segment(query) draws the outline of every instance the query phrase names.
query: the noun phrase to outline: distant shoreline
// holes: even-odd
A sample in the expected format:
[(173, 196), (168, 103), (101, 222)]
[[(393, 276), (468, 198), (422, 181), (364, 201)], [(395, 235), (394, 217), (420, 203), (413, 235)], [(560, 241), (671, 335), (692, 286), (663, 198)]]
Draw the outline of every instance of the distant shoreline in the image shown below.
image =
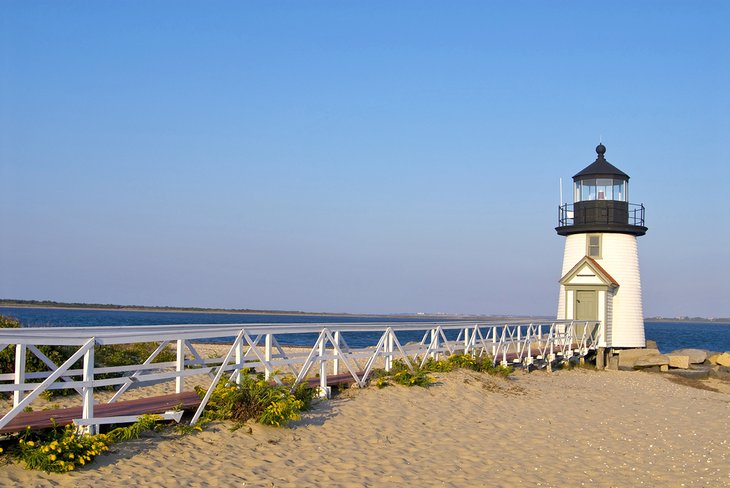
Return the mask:
[(132, 311), (151, 312), (197, 313), (204, 314), (238, 314), (245, 315), (264, 314), (268, 315), (317, 316), (346, 316), (354, 314), (340, 313), (329, 313), (282, 311), (237, 310), (172, 307), (118, 306), (111, 306), (91, 305), (87, 306), (79, 305), (60, 305), (30, 304), (4, 303), (0, 302), (0, 307), (7, 308), (32, 308), (62, 310), (78, 310), (111, 311), (128, 312)]
[[(194, 313), (205, 314), (273, 315), (290, 316), (353, 317), (387, 317), (410, 318), (427, 318), (444, 319), (451, 318), (501, 320), (512, 320), (524, 317), (500, 316), (465, 315), (457, 314), (418, 314), (414, 313), (390, 314), (367, 314), (324, 312), (285, 311), (277, 310), (228, 309), (193, 307), (140, 306), (130, 305), (98, 304), (65, 303), (61, 302), (41, 301), (0, 300), (0, 307), (9, 308), (36, 308), (60, 310), (80, 310), (134, 312), (132, 311), (148, 312)], [(526, 317), (537, 319), (544, 319), (544, 317)]]
[(714, 323), (725, 324), (730, 323), (730, 318), (708, 318), (694, 317), (672, 318), (648, 317), (644, 318), (645, 321), (667, 323)]
[[(422, 313), (371, 314), (363, 313), (286, 311), (278, 310), (230, 309), (194, 307), (143, 306), (131, 305), (67, 303), (51, 301), (17, 300), (0, 299), (0, 307), (11, 308), (36, 308), (66, 310), (123, 311), (188, 313), (209, 314), (269, 315), (294, 316), (350, 317), (392, 317), (405, 318), (464, 319), (487, 320), (491, 321), (524, 319), (529, 320), (551, 320), (546, 316), (488, 315)], [(656, 317), (645, 317), (644, 321), (667, 323), (685, 323), (689, 322), (708, 323), (730, 323), (730, 317), (707, 318), (703, 317), (684, 317), (678, 318)]]

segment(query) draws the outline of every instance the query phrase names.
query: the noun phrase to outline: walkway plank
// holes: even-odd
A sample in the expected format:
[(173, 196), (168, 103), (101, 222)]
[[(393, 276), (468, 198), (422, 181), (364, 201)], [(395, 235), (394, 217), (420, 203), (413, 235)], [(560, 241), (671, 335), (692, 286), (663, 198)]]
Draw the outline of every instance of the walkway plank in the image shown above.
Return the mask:
[[(94, 416), (98, 418), (147, 414), (157, 414), (177, 408), (188, 410), (197, 408), (201, 400), (196, 392), (184, 392), (179, 394), (173, 394), (94, 405)], [(82, 418), (82, 406), (67, 408), (20, 413), (7, 424), (4, 428), (0, 429), (0, 433), (9, 433), (22, 431), (28, 426), (34, 430), (49, 428), (53, 426), (51, 419), (55, 420), (56, 424), (62, 426), (70, 424), (76, 419)]]

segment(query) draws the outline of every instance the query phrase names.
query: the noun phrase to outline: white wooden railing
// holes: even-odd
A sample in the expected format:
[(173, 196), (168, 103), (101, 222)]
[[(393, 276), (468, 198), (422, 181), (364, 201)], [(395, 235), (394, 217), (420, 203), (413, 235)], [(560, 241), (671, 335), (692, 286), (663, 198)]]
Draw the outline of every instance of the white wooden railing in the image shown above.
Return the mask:
[[(401, 359), (409, 369), (428, 360), (457, 353), (486, 354), (503, 364), (530, 365), (550, 365), (557, 360), (585, 355), (602, 343), (603, 328), (600, 322), (570, 321), (518, 322), (509, 323), (451, 321), (447, 322), (343, 323), (311, 324), (204, 324), (157, 326), (76, 327), (0, 329), (0, 350), (16, 344), (14, 372), (0, 375), (0, 391), (13, 393), (13, 407), (0, 420), (0, 430), (44, 391), (60, 389), (74, 389), (82, 396), (83, 414), (78, 423), (94, 431), (96, 423), (108, 423), (109, 419), (94, 418), (94, 388), (113, 386), (117, 390), (108, 402), (117, 402), (131, 386), (174, 380), (176, 393), (184, 392), (186, 379), (198, 376), (210, 377), (210, 386), (191, 422), (197, 422), (213, 390), (224, 374), (229, 373), (232, 381), (238, 381), (243, 370), (253, 368), (264, 372), (266, 378), (279, 384), (285, 375), (293, 377), (295, 385), (305, 381), (314, 369), (318, 376), (321, 395), (329, 395), (328, 375), (348, 374), (359, 387), (364, 387), (379, 359), (386, 370), (390, 370), (395, 359)], [(109, 367), (95, 367), (93, 346), (137, 343), (154, 342), (159, 345), (143, 363)], [(62, 364), (55, 364), (37, 348), (42, 345), (65, 345), (79, 348)], [(229, 345), (224, 358), (202, 358), (192, 341), (213, 341)], [(379, 338), (374, 346), (351, 348), (344, 338), (363, 332), (377, 333)], [(26, 358), (29, 351), (49, 367), (46, 372), (26, 372)], [(313, 345), (281, 347), (293, 343), (291, 334), (317, 334)], [(175, 346), (176, 361), (152, 363), (161, 352)], [(398, 338), (398, 333), (418, 333), (423, 339), (403, 344)], [(119, 377), (96, 379), (100, 374), (117, 373)], [(83, 368), (72, 369), (73, 365), (82, 359)]]

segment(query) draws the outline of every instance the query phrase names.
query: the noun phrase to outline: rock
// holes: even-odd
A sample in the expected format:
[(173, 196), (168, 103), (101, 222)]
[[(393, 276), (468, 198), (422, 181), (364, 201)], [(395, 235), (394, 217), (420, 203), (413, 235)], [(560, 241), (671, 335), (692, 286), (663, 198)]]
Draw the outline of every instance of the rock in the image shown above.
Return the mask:
[(714, 366), (709, 371), (709, 376), (716, 378), (726, 380), (730, 379), (730, 367), (720, 366)]
[(723, 352), (725, 353), (719, 355), (716, 359), (716, 363), (715, 364), (722, 366), (730, 366), (730, 352)]
[(686, 370), (680, 369), (672, 369), (667, 373), (690, 379), (707, 379), (710, 375), (710, 369), (690, 369)]
[(634, 367), (637, 360), (641, 358), (656, 355), (660, 355), (659, 351), (655, 349), (623, 349), (625, 350), (618, 350), (619, 358), (618, 368), (625, 370), (632, 370)]
[(606, 367), (607, 370), (618, 370), (619, 368), (619, 356), (611, 356), (608, 361), (608, 365)]
[(670, 354), (666, 356), (668, 356), (669, 360), (669, 367), (675, 368), (688, 369), (690, 364), (690, 360), (689, 356), (683, 355), (676, 355)]
[(666, 372), (668, 371), (668, 367), (667, 365), (664, 365), (660, 366), (652, 366), (646, 367), (636, 368), (636, 371), (639, 371), (645, 373), (657, 373)]
[(712, 365), (717, 365), (717, 359), (719, 358), (720, 354), (721, 353), (715, 353), (708, 356), (707, 362)]
[(704, 362), (707, 358), (707, 351), (699, 349), (686, 348), (688, 349), (682, 349), (676, 350), (670, 353), (670, 355), (681, 356), (688, 356), (690, 364), (700, 364)]
[(658, 350), (657, 344), (656, 341), (647, 339), (645, 342), (646, 342), (646, 349), (651, 349)]
[(652, 354), (637, 359), (634, 364), (634, 368), (644, 368), (649, 367), (669, 365), (669, 357), (665, 355), (657, 354)]

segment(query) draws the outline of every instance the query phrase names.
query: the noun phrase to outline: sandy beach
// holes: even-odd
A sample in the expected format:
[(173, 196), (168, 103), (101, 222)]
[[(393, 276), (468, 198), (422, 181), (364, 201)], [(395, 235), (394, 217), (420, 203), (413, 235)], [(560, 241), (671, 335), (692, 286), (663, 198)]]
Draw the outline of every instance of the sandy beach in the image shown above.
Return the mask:
[(203, 432), (181, 437), (171, 433), (148, 435), (138, 440), (118, 444), (87, 468), (63, 475), (29, 471), (16, 464), (0, 466), (2, 486), (57, 487), (143, 486), (154, 487), (185, 486), (291, 487), (314, 486), (360, 487), (365, 486), (616, 486), (730, 486), (730, 384), (717, 380), (699, 381), (700, 388), (672, 382), (665, 376), (651, 373), (576, 369), (572, 371), (517, 373), (511, 378), (503, 379), (463, 370), (437, 375), (437, 382), (428, 388), (394, 386), (381, 389), (348, 390), (333, 399), (321, 401), (300, 420), (283, 429), (254, 424), (232, 432), (227, 423), (212, 424)]

